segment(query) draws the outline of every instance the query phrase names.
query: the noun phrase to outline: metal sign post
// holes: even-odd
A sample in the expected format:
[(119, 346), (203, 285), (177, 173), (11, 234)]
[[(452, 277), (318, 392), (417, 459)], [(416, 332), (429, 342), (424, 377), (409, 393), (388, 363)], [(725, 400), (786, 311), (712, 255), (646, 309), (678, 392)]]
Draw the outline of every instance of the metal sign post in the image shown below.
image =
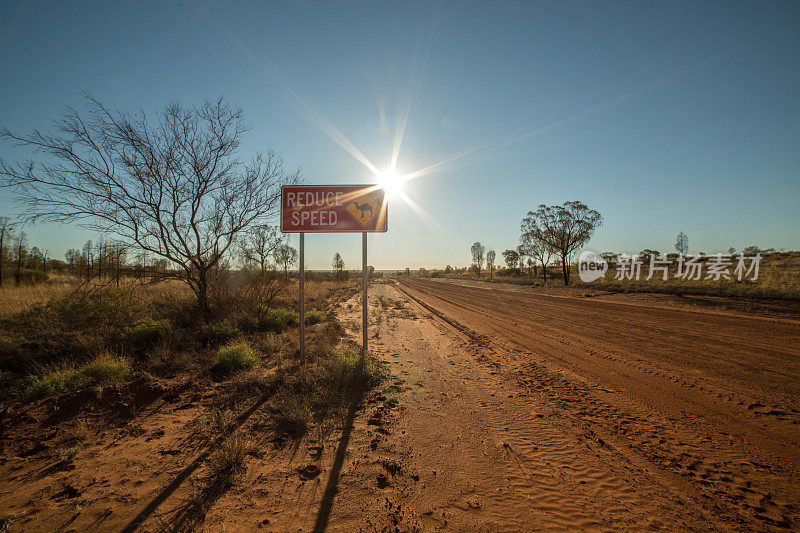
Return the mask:
[(300, 340), (300, 363), (302, 366), (305, 362), (305, 320), (304, 297), (304, 233), (300, 233), (299, 236), (299, 318)]
[(362, 321), (363, 341), (362, 346), (364, 355), (366, 355), (368, 348), (368, 334), (367, 330), (368, 326), (368, 296), (367, 292), (368, 288), (368, 277), (367, 254), (367, 232), (362, 232), (362, 269), (363, 279), (362, 312)]
[(299, 263), (300, 363), (304, 365), (306, 357), (305, 343), (304, 274), (304, 233), (362, 233), (362, 317), (363, 351), (365, 355), (368, 348), (368, 299), (367, 233), (388, 231), (387, 206), (384, 189), (376, 185), (295, 185), (281, 187), (281, 232), (286, 233), (299, 233)]

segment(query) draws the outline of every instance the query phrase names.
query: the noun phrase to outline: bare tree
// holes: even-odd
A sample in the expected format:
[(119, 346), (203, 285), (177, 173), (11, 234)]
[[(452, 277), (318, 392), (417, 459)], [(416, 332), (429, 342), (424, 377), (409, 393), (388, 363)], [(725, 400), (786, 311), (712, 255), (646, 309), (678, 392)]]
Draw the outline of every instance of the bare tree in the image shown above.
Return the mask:
[(26, 259), (27, 263), (27, 268), (31, 270), (35, 270), (38, 266), (42, 258), (42, 253), (38, 247), (36, 245), (30, 249)]
[(277, 246), (272, 253), (276, 263), (283, 265), (286, 279), (288, 279), (288, 267), (296, 263), (298, 259), (298, 251), (285, 242)]
[[(536, 260), (541, 264), (543, 271), (543, 282), (546, 283), (547, 279), (547, 266), (551, 260), (553, 252), (552, 248), (544, 241), (529, 233), (523, 233), (520, 239), (521, 242), (520, 247), (524, 249), (527, 256)], [(539, 275), (535, 270), (535, 263), (533, 263), (534, 275)]]
[(246, 232), (243, 236), (240, 246), (244, 260), (248, 264), (257, 263), (261, 272), (266, 272), (269, 267), (269, 262), (276, 249), (283, 244), (282, 238), (275, 226), (263, 225), (258, 225)]
[(521, 226), (523, 234), (530, 234), (532, 238), (539, 240), (545, 243), (553, 250), (560, 255), (564, 285), (568, 285), (570, 272), (570, 262), (572, 254), (590, 239), (595, 229), (602, 224), (602, 217), (599, 212), (588, 208), (587, 204), (577, 201), (568, 201), (561, 205), (547, 206), (543, 204), (523, 218)]
[(475, 242), (471, 247), (472, 260), (472, 264), (476, 267), (477, 273), (478, 278), (480, 278), (481, 270), (483, 266), (484, 259), (485, 247), (479, 242)]
[(339, 252), (336, 252), (332, 261), (332, 265), (333, 269), (336, 274), (337, 279), (340, 279), (345, 265), (343, 260)]
[(93, 272), (94, 263), (95, 263), (93, 252), (92, 241), (88, 240), (84, 246), (82, 254), (85, 259), (86, 273), (86, 279), (87, 281), (91, 280)]
[(507, 249), (502, 252), (503, 257), (506, 264), (509, 269), (516, 269), (519, 262), (520, 257), (518, 252), (513, 249)]
[(490, 273), (490, 280), (492, 279), (495, 260), (496, 258), (496, 252), (493, 250), (491, 250), (486, 253), (486, 266)]
[(21, 230), (15, 241), (15, 259), (16, 265), (15, 280), (15, 284), (19, 285), (21, 281), (21, 272), (23, 263), (27, 255), (27, 234)]
[(74, 275), (80, 267), (80, 251), (76, 249), (68, 249), (65, 255), (65, 259), (70, 273)]
[(125, 242), (117, 240), (111, 244), (109, 258), (112, 271), (116, 286), (119, 286), (119, 283), (122, 276), (122, 272), (126, 265), (128, 248), (127, 244)]
[(95, 246), (95, 260), (94, 264), (97, 269), (97, 277), (102, 280), (103, 274), (103, 269), (107, 254), (107, 245), (104, 239), (101, 237)]
[(83, 116), (69, 106), (58, 121), (56, 133), (34, 132), (26, 136), (6, 130), (0, 131), (1, 138), (35, 150), (43, 158), (14, 163), (0, 161), (0, 173), (5, 185), (13, 188), (32, 220), (63, 222), (77, 221), (104, 234), (113, 234), (166, 261), (169, 266), (162, 273), (186, 282), (195, 294), (200, 312), (206, 321), (210, 320), (209, 278), (242, 231), (276, 213), (279, 207), (280, 185), (297, 182), (300, 174), (286, 175), (281, 158), (273, 152), (259, 153), (247, 164), (236, 157), (242, 135), (248, 131), (241, 110), (231, 108), (220, 98), (192, 108), (173, 102), (151, 121), (142, 110), (134, 114), (111, 110), (90, 95), (85, 95), (87, 111)]
[(7, 244), (13, 237), (15, 226), (11, 222), (10, 217), (0, 217), (0, 286), (3, 286), (3, 265), (8, 254), (6, 242)]
[(686, 255), (689, 250), (688, 238), (682, 230), (677, 236), (675, 246), (676, 251), (682, 255)]

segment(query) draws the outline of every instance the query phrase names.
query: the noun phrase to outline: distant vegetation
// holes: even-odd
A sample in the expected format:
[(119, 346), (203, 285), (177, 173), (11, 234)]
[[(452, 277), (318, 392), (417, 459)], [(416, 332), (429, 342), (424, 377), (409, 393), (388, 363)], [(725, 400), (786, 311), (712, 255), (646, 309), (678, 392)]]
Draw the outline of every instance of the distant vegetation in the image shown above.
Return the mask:
[[(800, 252), (781, 252), (769, 249), (763, 250), (757, 247), (746, 247), (747, 250), (760, 249), (762, 256), (758, 280), (693, 280), (675, 279), (676, 266), (672, 266), (666, 281), (658, 275), (647, 281), (647, 271), (643, 270), (639, 281), (615, 279), (620, 254), (608, 251), (601, 254), (609, 263), (609, 269), (603, 279), (587, 284), (580, 281), (575, 268), (571, 269), (570, 284), (579, 295), (587, 290), (617, 292), (649, 292), (675, 294), (687, 294), (800, 300)], [(546, 269), (530, 260), (524, 268), (497, 268), (482, 278), (478, 278), (476, 268), (446, 266), (441, 269), (398, 270), (396, 276), (482, 280), (544, 288), (563, 285), (561, 264), (557, 259), (545, 263)], [(710, 258), (707, 254), (699, 260), (705, 268)], [(675, 260), (678, 254), (670, 254), (665, 256)]]
[[(620, 261), (624, 254), (608, 251), (600, 254), (608, 263), (608, 270), (603, 278), (588, 284), (581, 282), (575, 268), (575, 253), (585, 247), (595, 230), (602, 222), (602, 216), (581, 202), (567, 202), (560, 206), (541, 206), (523, 218), (519, 246), (502, 251), (505, 268), (496, 268), (496, 253), (493, 249), (484, 254), (485, 246), (479, 241), (470, 246), (471, 262), (469, 268), (448, 265), (441, 269), (397, 270), (397, 276), (466, 279), (486, 279), (490, 281), (539, 286), (576, 285), (578, 291), (586, 289), (619, 292), (656, 292), (676, 294), (699, 294), (787, 299), (800, 299), (800, 252), (782, 252), (753, 245), (745, 247), (739, 252), (750, 258), (758, 254), (762, 257), (758, 279), (706, 279), (705, 274), (698, 280), (677, 278), (677, 260), (680, 254), (688, 255), (690, 238), (683, 232), (678, 232), (674, 246), (677, 253), (663, 253), (656, 249), (646, 248), (635, 254), (642, 267), (639, 280), (619, 279)], [(651, 258), (654, 262), (669, 261), (674, 263), (670, 268), (666, 280), (659, 276), (647, 279)], [(695, 255), (701, 267), (706, 270), (712, 257), (699, 250)], [(727, 253), (734, 261), (738, 257), (736, 249), (729, 246)], [(488, 276), (482, 278), (484, 263)]]

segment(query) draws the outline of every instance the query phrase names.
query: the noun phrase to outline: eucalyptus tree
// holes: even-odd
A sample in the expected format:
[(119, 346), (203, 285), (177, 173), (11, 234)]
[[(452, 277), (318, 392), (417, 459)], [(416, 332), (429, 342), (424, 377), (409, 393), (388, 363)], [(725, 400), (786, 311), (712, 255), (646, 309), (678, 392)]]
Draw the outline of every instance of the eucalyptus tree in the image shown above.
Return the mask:
[(490, 281), (493, 275), (494, 265), (496, 257), (496, 252), (493, 250), (489, 250), (486, 254), (486, 266), (490, 273)]
[(680, 231), (676, 238), (675, 248), (678, 253), (682, 255), (686, 255), (689, 249), (688, 238), (685, 233), (682, 231)]
[(548, 206), (543, 204), (539, 205), (536, 211), (529, 212), (527, 216), (523, 218), (521, 225), (522, 233), (544, 243), (560, 256), (564, 286), (569, 284), (571, 255), (589, 241), (596, 228), (602, 224), (602, 218), (601, 214), (579, 201), (568, 201), (560, 205)]
[(481, 271), (483, 266), (485, 250), (485, 246), (478, 242), (474, 242), (470, 249), (472, 257), (472, 264), (476, 267), (478, 278), (480, 278)]

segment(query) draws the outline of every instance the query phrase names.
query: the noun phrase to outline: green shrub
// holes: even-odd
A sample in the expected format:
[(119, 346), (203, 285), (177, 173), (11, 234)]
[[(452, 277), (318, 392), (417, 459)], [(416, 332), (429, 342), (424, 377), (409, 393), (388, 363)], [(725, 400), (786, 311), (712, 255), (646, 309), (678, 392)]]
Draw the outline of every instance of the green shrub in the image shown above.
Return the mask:
[(206, 344), (218, 345), (229, 341), (239, 336), (242, 333), (232, 321), (227, 320), (206, 325), (200, 330), (200, 340)]
[(129, 363), (126, 359), (109, 354), (103, 354), (92, 361), (76, 369), (68, 366), (53, 369), (35, 378), (24, 393), (24, 400), (33, 401), (65, 392), (71, 392), (99, 385), (106, 385), (124, 381), (133, 377), (133, 371)]
[(312, 311), (307, 313), (305, 317), (305, 323), (308, 325), (312, 325), (317, 324), (325, 320), (325, 315), (318, 311)]
[(247, 313), (243, 313), (236, 315), (230, 319), (230, 322), (236, 325), (239, 330), (250, 333), (257, 331), (259, 328), (259, 320), (251, 314)]
[(126, 359), (108, 354), (104, 354), (83, 366), (79, 369), (79, 373), (87, 378), (94, 384), (101, 385), (120, 382), (125, 380), (130, 377), (133, 371), (130, 364)]
[(361, 388), (370, 388), (380, 383), (385, 377), (379, 366), (378, 362), (372, 358), (357, 352), (350, 351), (335, 354), (331, 363), (332, 367), (331, 372), (331, 392), (347, 395)]
[(105, 288), (98, 290), (83, 292), (75, 292), (62, 298), (53, 301), (47, 304), (65, 329), (78, 330), (108, 327), (123, 329), (128, 327), (142, 311), (142, 304), (129, 289), (121, 288)]
[(152, 348), (161, 342), (175, 335), (176, 329), (169, 320), (164, 319), (162, 320), (150, 320), (136, 325), (127, 335), (125, 339), (125, 345), (135, 351)]
[(72, 461), (79, 452), (83, 449), (83, 445), (76, 445), (71, 447), (65, 448), (59, 448), (58, 453), (62, 460), (67, 462)]
[(79, 380), (79, 375), (73, 368), (65, 367), (54, 369), (35, 378), (32, 383), (28, 386), (24, 394), (24, 400), (29, 402), (56, 395), (65, 392), (79, 389), (89, 385), (79, 382), (84, 380)]
[(222, 372), (229, 373), (250, 368), (262, 362), (247, 343), (240, 343), (225, 346), (220, 348), (217, 354), (215, 367)]
[(280, 309), (268, 310), (264, 315), (260, 317), (259, 324), (259, 329), (270, 331), (278, 333), (282, 331), (287, 327), (291, 325), (295, 325), (299, 324), (299, 317), (297, 312)]

